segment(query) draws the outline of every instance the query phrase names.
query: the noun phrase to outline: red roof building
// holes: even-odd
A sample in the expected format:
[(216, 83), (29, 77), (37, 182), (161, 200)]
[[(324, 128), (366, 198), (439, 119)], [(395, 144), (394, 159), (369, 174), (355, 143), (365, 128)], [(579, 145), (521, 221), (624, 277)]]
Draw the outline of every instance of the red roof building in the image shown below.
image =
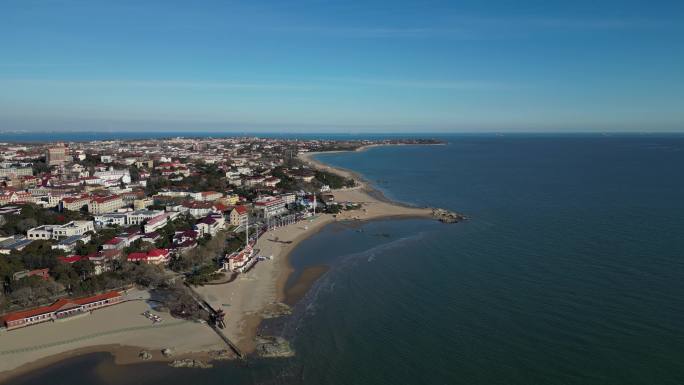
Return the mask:
[(33, 309), (6, 314), (0, 318), (0, 322), (9, 330), (49, 321), (54, 321), (82, 314), (86, 314), (91, 311), (104, 307), (120, 303), (123, 299), (122, 294), (116, 291), (111, 292), (89, 297), (74, 299), (61, 299), (49, 306), (41, 307)]

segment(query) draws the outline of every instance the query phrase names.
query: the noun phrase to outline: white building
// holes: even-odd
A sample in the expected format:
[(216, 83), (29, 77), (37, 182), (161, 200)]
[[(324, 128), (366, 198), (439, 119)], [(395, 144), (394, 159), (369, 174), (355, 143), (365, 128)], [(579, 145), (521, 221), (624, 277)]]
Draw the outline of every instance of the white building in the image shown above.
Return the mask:
[(95, 232), (94, 222), (90, 221), (73, 221), (63, 225), (45, 225), (34, 228), (27, 231), (27, 237), (32, 240), (41, 239), (45, 240), (52, 239), (58, 239), (76, 236), (81, 236), (88, 232)]
[(254, 207), (260, 214), (264, 218), (268, 218), (286, 213), (288, 211), (286, 207), (285, 201), (281, 198), (267, 196), (257, 199), (254, 203)]
[(162, 228), (174, 219), (180, 214), (177, 212), (167, 212), (150, 219), (144, 226), (144, 233), (150, 233)]
[(111, 169), (104, 171), (98, 171), (94, 173), (94, 176), (107, 182), (122, 182), (127, 184), (131, 182), (130, 174), (128, 169), (117, 170), (115, 169)]

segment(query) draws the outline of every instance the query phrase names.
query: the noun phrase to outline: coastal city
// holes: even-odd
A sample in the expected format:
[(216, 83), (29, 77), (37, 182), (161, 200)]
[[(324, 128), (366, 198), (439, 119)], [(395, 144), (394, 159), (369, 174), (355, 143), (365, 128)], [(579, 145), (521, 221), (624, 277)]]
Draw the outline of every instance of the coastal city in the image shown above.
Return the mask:
[[(164, 352), (159, 359), (210, 351), (217, 357), (238, 357), (255, 350), (263, 356), (292, 354), (285, 340), (254, 335), (259, 320), (246, 322), (244, 317), (258, 313), (262, 319), (288, 313), (282, 288), (272, 289), (287, 273), (286, 254), (303, 238), (330, 221), (368, 219), (391, 216), (432, 217), (448, 223), (463, 219), (460, 215), (441, 210), (403, 206), (389, 202), (354, 174), (321, 164), (311, 157), (315, 153), (337, 151), (358, 151), (377, 145), (440, 144), (431, 140), (336, 141), (251, 138), (170, 138), (129, 141), (104, 141), (32, 144), (0, 143), (0, 352), (8, 369), (37, 358), (49, 356), (49, 349), (34, 349), (30, 355), (23, 354), (34, 341), (27, 335), (44, 333), (54, 345), (70, 345), (69, 338), (82, 340), (71, 348), (108, 344), (90, 336), (109, 332), (117, 340), (129, 330), (137, 342), (132, 346), (143, 345), (137, 357), (146, 361), (154, 356), (153, 349)], [(205, 362), (189, 358), (171, 361), (180, 366), (207, 366)], [(144, 344), (146, 330), (159, 334)], [(205, 331), (196, 338), (188, 338), (199, 326)], [(124, 320), (113, 331), (110, 326), (113, 318)]]

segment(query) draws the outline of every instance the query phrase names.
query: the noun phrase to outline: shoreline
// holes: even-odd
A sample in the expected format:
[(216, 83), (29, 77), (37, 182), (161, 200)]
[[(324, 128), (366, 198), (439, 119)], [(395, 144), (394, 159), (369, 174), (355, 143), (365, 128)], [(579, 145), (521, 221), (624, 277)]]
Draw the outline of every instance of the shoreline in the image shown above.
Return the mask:
[[(435, 218), (430, 208), (421, 208), (390, 200), (357, 172), (331, 166), (314, 159), (315, 155), (328, 152), (312, 152), (297, 155), (300, 159), (312, 167), (357, 180), (357, 187), (331, 190), (336, 201), (359, 202), (363, 208), (335, 214), (319, 214), (314, 218), (270, 231), (259, 239), (256, 248), (260, 250), (260, 255), (272, 255), (274, 259), (258, 262), (249, 272), (242, 274), (234, 281), (225, 284), (201, 286), (195, 289), (215, 308), (224, 308), (226, 312), (226, 328), (222, 331), (246, 354), (253, 354), (256, 348), (254, 340), (268, 308), (274, 304), (299, 300), (327, 269), (320, 266), (295, 282), (296, 290), (288, 296), (287, 281), (294, 271), (290, 259), (291, 253), (301, 242), (317, 233), (330, 223), (341, 221), (366, 221), (396, 218)], [(25, 353), (23, 359), (16, 359), (10, 365), (0, 353), (0, 384), (29, 372), (54, 365), (69, 358), (94, 353), (107, 353), (113, 356), (114, 362), (121, 365), (155, 362), (170, 362), (175, 359), (190, 358), (212, 361), (211, 352), (227, 348), (207, 326), (190, 322), (193, 327), (188, 327), (186, 333), (207, 333), (200, 343), (162, 338), (163, 346), (148, 333), (143, 332), (136, 338), (126, 335), (112, 343), (101, 343), (75, 347), (66, 351), (50, 353), (48, 348)], [(37, 325), (27, 329), (70, 325), (74, 322), (90, 322), (100, 312), (117, 312), (119, 316), (131, 320), (140, 314), (135, 312), (126, 313), (122, 308), (123, 304), (96, 312), (87, 319), (72, 321), (57, 325)], [(160, 350), (166, 347), (176, 348), (179, 352), (169, 359), (161, 355)], [(141, 361), (137, 355), (142, 349), (153, 353), (151, 360)], [(0, 346), (9, 337), (22, 330), (0, 333)], [(370, 145), (357, 148), (355, 152), (365, 151), (378, 145)], [(167, 314), (159, 313), (171, 323), (178, 321)], [(66, 327), (61, 327), (79, 335), (80, 330)], [(163, 337), (169, 337), (183, 333), (163, 333)], [(120, 343), (133, 340), (136, 343)], [(182, 342), (185, 346), (175, 346)]]

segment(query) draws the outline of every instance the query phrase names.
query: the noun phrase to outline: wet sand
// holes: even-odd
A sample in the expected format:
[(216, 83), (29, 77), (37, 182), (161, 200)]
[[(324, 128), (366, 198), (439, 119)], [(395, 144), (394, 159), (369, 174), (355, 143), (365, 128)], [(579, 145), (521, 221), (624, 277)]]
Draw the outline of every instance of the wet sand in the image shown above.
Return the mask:
[(317, 280), (329, 270), (329, 267), (325, 265), (318, 265), (316, 266), (311, 266), (304, 269), (301, 274), (293, 284), (286, 288), (284, 302), (289, 305), (292, 306), (304, 297), (313, 284)]

